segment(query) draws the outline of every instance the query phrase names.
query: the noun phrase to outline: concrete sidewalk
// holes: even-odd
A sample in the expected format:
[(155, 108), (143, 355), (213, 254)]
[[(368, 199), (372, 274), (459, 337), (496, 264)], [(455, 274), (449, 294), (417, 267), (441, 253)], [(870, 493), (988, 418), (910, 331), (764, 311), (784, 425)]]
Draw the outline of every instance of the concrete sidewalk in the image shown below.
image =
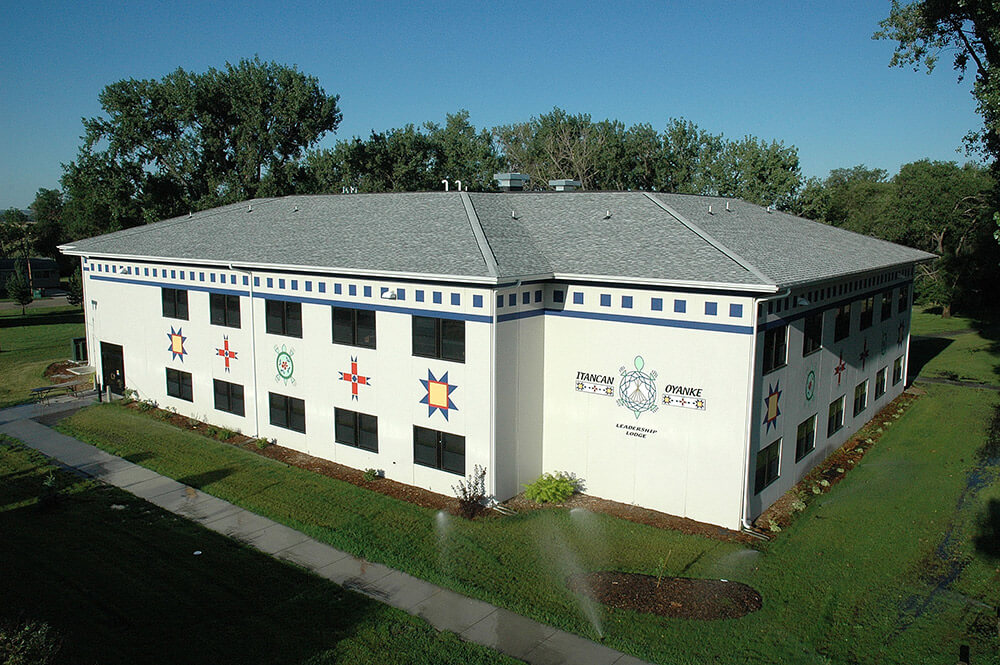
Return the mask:
[(640, 665), (644, 662), (586, 639), (534, 621), (511, 612), (434, 585), (397, 570), (361, 559), (315, 540), (302, 533), (69, 437), (36, 422), (78, 408), (92, 400), (58, 399), (47, 405), (29, 405), (0, 410), (0, 431), (19, 440), (73, 470), (121, 488), (156, 505), (251, 546), (266, 554), (296, 563), (333, 582), (423, 618), (437, 629), (451, 631), (468, 641), (477, 643), (533, 664)]

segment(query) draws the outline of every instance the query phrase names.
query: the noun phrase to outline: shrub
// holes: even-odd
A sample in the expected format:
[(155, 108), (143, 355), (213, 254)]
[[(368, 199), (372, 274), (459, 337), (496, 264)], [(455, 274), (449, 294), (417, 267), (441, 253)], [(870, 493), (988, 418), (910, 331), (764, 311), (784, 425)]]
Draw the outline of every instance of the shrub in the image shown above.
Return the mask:
[(262, 450), (276, 442), (274, 441), (270, 441), (263, 437), (256, 439), (255, 444), (257, 448)]
[(30, 621), (20, 625), (0, 626), (0, 662), (9, 665), (45, 665), (51, 662), (58, 653), (61, 646), (59, 638), (48, 624), (40, 622)]
[(376, 469), (372, 468), (367, 468), (364, 472), (363, 477), (364, 481), (370, 483), (381, 477), (381, 474)]
[(459, 481), (458, 485), (451, 487), (459, 500), (459, 514), (467, 519), (474, 519), (484, 508), (483, 503), (486, 497), (485, 490), (485, 480), (486, 468), (476, 464), (473, 473), (469, 475), (467, 482)]
[(544, 473), (534, 482), (525, 486), (525, 497), (539, 503), (561, 503), (567, 500), (578, 490), (579, 482), (577, 478), (571, 474), (559, 471), (554, 473)]

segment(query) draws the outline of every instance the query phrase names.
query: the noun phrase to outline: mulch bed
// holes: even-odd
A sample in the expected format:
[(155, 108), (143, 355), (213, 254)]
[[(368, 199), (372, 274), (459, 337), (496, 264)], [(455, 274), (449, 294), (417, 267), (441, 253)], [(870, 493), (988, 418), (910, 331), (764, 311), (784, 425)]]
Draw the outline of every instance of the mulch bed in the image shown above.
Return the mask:
[(655, 576), (614, 571), (599, 571), (594, 573), (574, 575), (567, 579), (567, 585), (570, 590), (586, 595), (605, 605), (615, 608), (655, 614), (664, 617), (703, 620), (732, 619), (760, 610), (763, 600), (758, 592), (746, 584), (724, 580), (713, 580)]

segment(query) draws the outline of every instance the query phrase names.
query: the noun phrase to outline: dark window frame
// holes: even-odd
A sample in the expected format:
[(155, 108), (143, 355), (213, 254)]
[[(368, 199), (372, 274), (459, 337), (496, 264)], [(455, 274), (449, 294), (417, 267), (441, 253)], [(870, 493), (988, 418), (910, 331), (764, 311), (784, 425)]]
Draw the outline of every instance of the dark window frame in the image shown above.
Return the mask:
[[(815, 450), (816, 428), (818, 418), (818, 414), (814, 414), (806, 420), (799, 424), (796, 434), (796, 444), (795, 461), (799, 462), (810, 453)], [(803, 432), (803, 426), (807, 428)]]
[[(414, 464), (455, 474), (465, 477), (465, 463), (466, 449), (464, 436), (439, 431), (414, 425), (413, 429), (414, 457)], [(418, 440), (418, 437), (423, 433), (426, 439), (434, 439), (434, 462), (422, 461), (419, 452), (419, 448), (430, 448), (431, 446)], [(453, 443), (460, 443), (462, 448), (461, 457), (462, 462), (460, 470), (456, 465), (449, 464), (454, 460), (447, 457), (449, 452), (447, 445), (449, 441)]]
[(783, 325), (764, 331), (762, 367), (762, 376), (783, 367), (787, 364), (787, 341), (788, 325)]
[[(336, 443), (346, 445), (378, 454), (378, 417), (372, 415), (335, 407), (334, 420), (334, 438)], [(348, 416), (351, 421), (349, 425), (350, 437), (342, 436), (344, 426), (341, 421), (341, 416)], [(374, 445), (362, 435), (365, 431), (374, 432)], [(366, 423), (374, 426), (367, 430), (363, 427)]]
[(849, 336), (850, 332), (851, 304), (847, 303), (838, 307), (835, 315), (834, 336), (834, 343), (838, 342)]
[(185, 289), (179, 289), (168, 287), (161, 287), (161, 295), (162, 317), (171, 318), (182, 320), (189, 320), (188, 291)]
[(866, 379), (857, 385), (854, 392), (853, 417), (856, 417), (865, 411), (868, 405), (868, 379)]
[(899, 356), (894, 362), (893, 367), (893, 373), (892, 384), (893, 386), (898, 385), (902, 380), (903, 376), (903, 356)]
[[(305, 412), (305, 404), (304, 400), (281, 394), (269, 392), (269, 423), (273, 426), (279, 427), (304, 434), (306, 433)], [(299, 412), (294, 408), (301, 404), (301, 430), (297, 425)], [(280, 416), (276, 422), (275, 414)]]
[(888, 367), (884, 367), (876, 372), (876, 379), (874, 399), (878, 399), (886, 393), (887, 389), (887, 385)]
[(897, 313), (902, 314), (909, 306), (909, 287), (904, 285), (900, 287), (899, 293), (897, 297)]
[(271, 334), (298, 338), (302, 338), (302, 322), (301, 303), (272, 299), (265, 299), (265, 317), (266, 333)]
[(780, 476), (780, 451), (782, 439), (779, 438), (758, 452), (755, 469), (755, 488), (754, 495), (758, 494), (764, 489), (775, 482)]
[(844, 410), (846, 399), (846, 395), (841, 395), (830, 403), (828, 412), (827, 439), (844, 428), (845, 423)]
[(217, 410), (240, 416), (245, 416), (245, 400), (244, 389), (242, 385), (224, 381), (213, 378), (213, 390), (214, 408)]
[(874, 321), (874, 296), (869, 296), (861, 301), (861, 311), (859, 321), (859, 330), (865, 330), (871, 327)]
[(889, 320), (892, 316), (893, 305), (892, 300), (892, 291), (890, 290), (882, 293), (881, 298), (881, 304), (880, 321), (883, 322)]
[(240, 296), (229, 294), (211, 292), (209, 295), (210, 313), (210, 324), (214, 325), (240, 329), (241, 327), (241, 307)]
[(824, 312), (819, 312), (805, 317), (803, 329), (803, 343), (802, 356), (804, 357), (822, 349), (822, 339), (824, 316)]
[(168, 396), (187, 401), (193, 402), (193, 392), (192, 373), (186, 372), (168, 367), (166, 370), (166, 388)]
[[(465, 363), (465, 321), (436, 317), (428, 317), (417, 315), (411, 315), (411, 350), (413, 356), (431, 358), (461, 363)], [(422, 330), (431, 325), (435, 328), (429, 336)], [(453, 353), (450, 349), (460, 345), (460, 353)], [(428, 349), (432, 344), (434, 349)]]
[[(335, 306), (331, 306), (331, 317), (332, 339), (333, 343), (372, 349), (376, 348), (377, 331), (375, 310)], [(342, 330), (343, 321), (338, 329), (338, 315), (342, 318), (346, 315), (350, 320), (350, 336), (341, 335), (338, 339), (338, 330)], [(366, 322), (360, 319), (370, 319), (370, 340), (366, 339), (363, 333), (367, 331)]]

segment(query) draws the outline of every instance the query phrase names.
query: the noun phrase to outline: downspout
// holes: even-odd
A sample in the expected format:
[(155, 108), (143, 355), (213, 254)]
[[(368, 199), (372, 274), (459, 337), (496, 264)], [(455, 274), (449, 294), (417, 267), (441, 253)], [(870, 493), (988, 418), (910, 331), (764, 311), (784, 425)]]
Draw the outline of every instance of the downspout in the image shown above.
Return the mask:
[(244, 273), (248, 276), (248, 282), (250, 306), (251, 357), (252, 377), (254, 401), (254, 437), (259, 439), (259, 411), (260, 401), (258, 392), (257, 371), (256, 338), (255, 315), (255, 308), (253, 286), (253, 275), (251, 271), (237, 268), (231, 263), (227, 265), (230, 270), (237, 271)]
[(774, 299), (779, 299), (789, 296), (792, 290), (788, 287), (785, 291), (765, 298), (754, 298), (752, 306), (752, 314), (754, 318), (754, 330), (751, 341), (749, 355), (748, 392), (743, 470), (740, 517), (741, 531), (758, 538), (765, 540), (770, 540), (767, 536), (754, 529), (748, 518), (749, 467), (751, 450), (752, 434), (752, 429), (754, 425), (753, 412), (755, 403), (754, 396), (754, 387), (756, 372), (756, 353), (758, 308), (759, 304)]

